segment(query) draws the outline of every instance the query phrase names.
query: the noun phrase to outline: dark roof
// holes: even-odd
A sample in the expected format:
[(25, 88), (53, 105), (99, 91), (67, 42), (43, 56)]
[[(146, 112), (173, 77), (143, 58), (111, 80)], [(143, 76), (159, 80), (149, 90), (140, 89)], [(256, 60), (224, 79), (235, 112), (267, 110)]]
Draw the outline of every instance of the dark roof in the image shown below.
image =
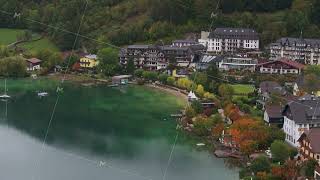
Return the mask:
[(25, 60), (31, 63), (34, 64), (42, 62), (40, 59), (34, 58), (29, 58), (31, 59), (27, 59)]
[(314, 95), (307, 94), (305, 95), (304, 95), (300, 97), (299, 96), (299, 100), (302, 100), (300, 101), (305, 100), (320, 100), (320, 98)]
[(279, 118), (283, 117), (282, 113), (283, 109), (283, 106), (277, 105), (268, 105), (270, 106), (266, 106), (266, 111), (267, 113), (270, 118)]
[(301, 100), (299, 101), (292, 101), (288, 103), (284, 109), (283, 114), (287, 116), (290, 119), (296, 122), (297, 123), (319, 123), (320, 121), (320, 101), (318, 100)]
[(310, 143), (311, 148), (313, 153), (320, 153), (320, 128), (311, 128), (311, 129), (306, 131), (302, 134), (300, 138), (304, 135), (303, 134), (306, 136)]
[(128, 49), (149, 49), (151, 45), (130, 45), (129, 44)]
[(198, 43), (194, 40), (174, 40), (173, 43), (184, 43), (195, 44)]
[(284, 64), (288, 65), (297, 69), (304, 69), (305, 65), (302, 64), (295, 61), (290, 60), (285, 58), (283, 58), (276, 60), (272, 61), (262, 62), (257, 65), (258, 66), (260, 66), (268, 64), (272, 64), (276, 62), (280, 62)]
[(293, 47), (297, 46), (306, 47), (308, 46), (313, 47), (320, 47), (320, 39), (308, 39), (298, 38), (285, 37), (278, 39), (276, 43), (272, 43), (271, 46), (278, 46), (276, 45), (285, 46), (289, 46)]
[(206, 49), (205, 46), (204, 46), (201, 44), (197, 44), (189, 46), (190, 49), (195, 52), (196, 51), (204, 51)]
[(260, 89), (262, 94), (265, 93), (271, 94), (272, 93), (277, 93), (282, 95), (286, 94), (286, 90), (276, 82), (272, 81), (263, 81), (265, 82), (261, 82), (259, 86)]
[(167, 50), (182, 51), (186, 51), (190, 48), (188, 47), (184, 47), (170, 46), (166, 45), (168, 46), (161, 46), (161, 49), (163, 50)]
[(258, 34), (254, 29), (240, 28), (217, 28), (212, 32), (210, 33), (209, 38), (223, 38), (240, 39), (250, 39), (257, 40), (259, 39), (259, 35)]

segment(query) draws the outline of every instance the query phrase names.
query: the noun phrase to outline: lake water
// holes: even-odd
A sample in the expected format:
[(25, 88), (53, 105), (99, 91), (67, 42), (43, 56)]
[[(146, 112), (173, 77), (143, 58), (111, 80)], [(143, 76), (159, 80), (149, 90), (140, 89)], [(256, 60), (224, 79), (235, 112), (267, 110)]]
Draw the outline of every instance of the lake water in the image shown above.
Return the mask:
[[(60, 97), (49, 129), (47, 129), (57, 97), (55, 90), (57, 85), (54, 81), (36, 80), (8, 80), (9, 93), (14, 98), (8, 102), (0, 102), (0, 139), (2, 143), (0, 150), (0, 179), (9, 180), (132, 180), (224, 180), (238, 179), (238, 172), (226, 167), (223, 159), (218, 159), (207, 152), (197, 150), (195, 146), (196, 141), (188, 139), (183, 133), (179, 133), (174, 151), (170, 153), (177, 134), (174, 120), (170, 118), (170, 114), (177, 112), (185, 103), (171, 95), (140, 86), (131, 86), (120, 88), (112, 88), (104, 86), (94, 87), (85, 87), (74, 85), (65, 85), (63, 93)], [(35, 93), (44, 90), (49, 91), (49, 97), (39, 98)], [(0, 79), (0, 94), (4, 91), (4, 82)], [(44, 137), (48, 131), (46, 143), (43, 143)], [(171, 162), (168, 167), (168, 160), (171, 153)]]

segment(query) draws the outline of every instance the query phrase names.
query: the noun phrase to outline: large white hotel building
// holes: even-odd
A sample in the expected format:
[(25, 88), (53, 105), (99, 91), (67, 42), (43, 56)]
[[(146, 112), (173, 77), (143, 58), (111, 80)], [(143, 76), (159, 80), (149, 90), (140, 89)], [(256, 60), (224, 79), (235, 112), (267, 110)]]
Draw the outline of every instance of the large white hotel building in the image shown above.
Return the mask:
[(258, 50), (259, 48), (259, 37), (258, 33), (254, 30), (253, 29), (237, 28), (218, 28), (211, 32), (202, 32), (201, 35), (201, 39), (199, 39), (199, 43), (203, 45), (207, 48), (207, 52), (215, 53), (217, 54), (232, 53), (242, 49), (243, 50)]

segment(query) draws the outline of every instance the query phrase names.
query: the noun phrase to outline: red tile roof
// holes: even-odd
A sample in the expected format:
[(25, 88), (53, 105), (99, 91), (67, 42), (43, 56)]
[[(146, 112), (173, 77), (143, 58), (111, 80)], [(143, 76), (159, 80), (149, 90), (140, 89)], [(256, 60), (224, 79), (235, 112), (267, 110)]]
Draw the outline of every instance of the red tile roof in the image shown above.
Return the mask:
[(29, 59), (25, 60), (29, 62), (33, 64), (34, 64), (42, 62), (40, 59), (35, 58), (31, 58)]
[(274, 60), (275, 61), (259, 62), (260, 63), (256, 66), (261, 66), (266, 64), (270, 64), (276, 62), (280, 62), (288, 65), (293, 67), (297, 69), (304, 69), (305, 67), (305, 65), (292, 60), (291, 60), (284, 58), (280, 58), (282, 59)]
[(295, 61), (284, 58), (282, 58), (278, 61), (285, 63), (298, 69), (304, 69), (305, 65), (302, 64)]

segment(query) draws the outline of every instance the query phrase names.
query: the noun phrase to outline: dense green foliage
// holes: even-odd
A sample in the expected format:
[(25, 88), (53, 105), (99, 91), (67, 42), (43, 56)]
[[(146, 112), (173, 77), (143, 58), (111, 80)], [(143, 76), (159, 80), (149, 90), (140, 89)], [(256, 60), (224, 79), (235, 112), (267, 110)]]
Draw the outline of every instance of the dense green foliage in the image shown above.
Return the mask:
[(251, 168), (250, 166), (251, 170), (255, 173), (260, 172), (266, 172), (270, 171), (271, 166), (269, 161), (267, 157), (263, 156), (261, 156), (257, 158), (252, 162)]
[[(0, 0), (2, 6), (1, 10), (6, 11), (0, 13), (0, 27), (27, 28), (35, 32), (44, 32), (62, 49), (68, 49), (84, 47), (88, 49), (96, 50), (106, 43), (111, 43), (119, 46), (137, 42), (163, 40), (168, 41), (174, 38), (181, 38), (184, 34), (192, 32), (198, 32), (202, 30), (209, 30), (212, 24), (212, 28), (224, 26), (239, 27), (249, 27), (256, 28), (261, 34), (262, 43), (266, 44), (282, 36), (299, 36), (302, 29), (305, 37), (314, 37), (320, 35), (319, 27), (320, 7), (319, 1), (313, 0), (223, 0), (219, 4), (217, 0), (107, 0), (88, 0), (88, 7), (85, 0), (60, 0), (56, 1), (48, 0), (34, 0), (30, 1), (20, 0)], [(80, 36), (75, 43), (75, 34), (79, 31), (84, 36)], [(21, 13), (21, 18), (13, 18), (15, 12)], [(82, 18), (83, 17), (82, 26), (78, 29)], [(89, 39), (97, 39), (99, 43)], [(85, 16), (83, 14), (86, 9)]]
[(304, 163), (304, 167), (303, 168), (305, 172), (305, 175), (308, 177), (313, 177), (314, 175), (314, 171), (316, 167), (318, 164), (317, 160), (313, 159), (311, 159), (309, 160)]
[(274, 161), (281, 162), (283, 163), (285, 160), (289, 158), (290, 154), (290, 147), (283, 141), (275, 140), (277, 141), (274, 141), (271, 145), (271, 151), (273, 158)]
[(1, 59), (0, 60), (0, 76), (11, 77), (24, 77), (26, 74), (26, 69), (27, 67), (24, 58), (17, 56), (13, 56), (15, 57), (8, 57)]

